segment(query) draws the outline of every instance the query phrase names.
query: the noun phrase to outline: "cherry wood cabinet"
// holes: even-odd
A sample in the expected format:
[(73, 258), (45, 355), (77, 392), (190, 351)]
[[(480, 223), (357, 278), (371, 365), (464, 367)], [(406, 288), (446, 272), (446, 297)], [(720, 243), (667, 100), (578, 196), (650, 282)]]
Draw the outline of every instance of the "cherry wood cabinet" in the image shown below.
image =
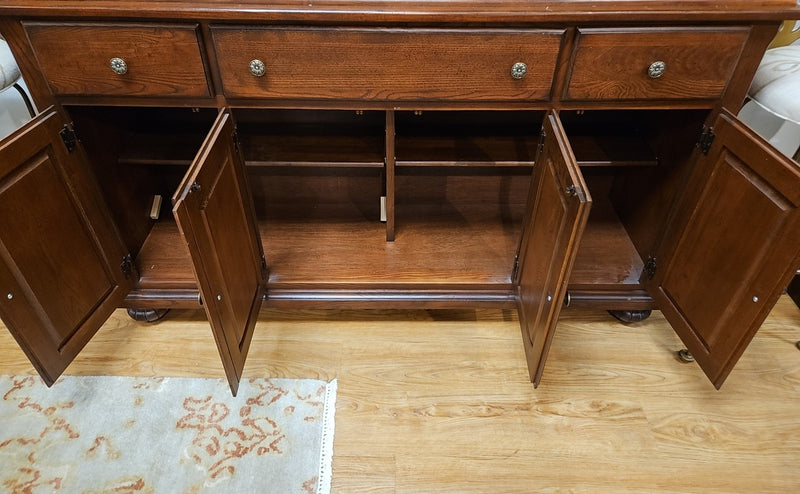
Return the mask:
[(755, 69), (781, 20), (800, 15), (795, 0), (662, 2), (504, 1), (500, 2), (320, 1), (312, 5), (276, 2), (83, 0), (7, 0), (0, 8), (0, 29), (14, 51), (42, 115), (0, 144), (0, 287), (0, 315), (45, 380), (52, 384), (116, 306), (144, 309), (193, 308), (205, 310), (232, 390), (235, 394), (260, 307), (518, 308), (531, 379), (538, 386), (561, 309), (568, 305), (635, 311), (661, 309), (715, 386), (721, 385), (800, 265), (800, 169), (735, 119)]

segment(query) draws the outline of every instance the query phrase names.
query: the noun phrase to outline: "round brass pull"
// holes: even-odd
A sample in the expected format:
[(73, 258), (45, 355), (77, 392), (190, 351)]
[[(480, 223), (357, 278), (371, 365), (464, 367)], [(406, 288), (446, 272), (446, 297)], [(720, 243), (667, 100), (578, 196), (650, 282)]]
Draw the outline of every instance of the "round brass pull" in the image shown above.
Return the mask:
[(648, 68), (648, 76), (653, 79), (659, 78), (665, 73), (666, 67), (665, 62), (661, 61), (652, 62)]
[(527, 73), (527, 65), (521, 62), (517, 62), (512, 65), (511, 70), (511, 77), (518, 80), (524, 78)]
[(260, 77), (264, 76), (266, 72), (266, 68), (264, 63), (261, 60), (255, 59), (249, 63), (249, 69), (252, 75), (257, 76), (255, 77)]
[(110, 67), (113, 72), (119, 75), (123, 75), (127, 73), (128, 69), (127, 63), (121, 58), (115, 57), (110, 59)]

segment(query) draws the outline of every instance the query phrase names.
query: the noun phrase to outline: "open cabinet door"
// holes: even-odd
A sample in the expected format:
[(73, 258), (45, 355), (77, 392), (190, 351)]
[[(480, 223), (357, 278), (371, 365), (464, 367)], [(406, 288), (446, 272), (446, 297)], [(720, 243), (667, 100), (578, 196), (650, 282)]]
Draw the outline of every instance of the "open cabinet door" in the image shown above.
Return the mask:
[(173, 212), (180, 230), (187, 243), (204, 306), (232, 392), (236, 394), (258, 314), (266, 288), (266, 277), (261, 244), (249, 191), (247, 187), (243, 160), (236, 144), (235, 128), (231, 115), (226, 111), (222, 111), (173, 199)]
[(0, 316), (46, 384), (51, 386), (129, 292), (134, 279), (133, 266), (116, 230), (107, 214), (98, 189), (90, 175), (86, 155), (59, 115), (49, 108), (0, 144), (0, 309)]
[(526, 355), (531, 381), (538, 386), (565, 294), (570, 272), (576, 256), (580, 239), (590, 212), (591, 199), (557, 114), (548, 113), (543, 124), (542, 139), (535, 163), (528, 204), (528, 214), (521, 244), (518, 275), (518, 293), (520, 318)]
[(655, 272), (647, 287), (665, 316), (716, 388), (720, 387), (791, 279), (800, 261), (800, 166), (777, 152), (729, 113), (722, 112), (712, 126), (715, 137), (706, 155), (700, 155), (661, 248), (653, 263)]

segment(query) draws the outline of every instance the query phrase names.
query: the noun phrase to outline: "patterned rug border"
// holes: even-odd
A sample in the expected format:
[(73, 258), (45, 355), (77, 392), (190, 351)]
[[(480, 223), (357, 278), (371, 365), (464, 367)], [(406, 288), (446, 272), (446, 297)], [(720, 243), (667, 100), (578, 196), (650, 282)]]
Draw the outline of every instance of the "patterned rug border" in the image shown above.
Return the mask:
[(334, 379), (327, 383), (325, 394), (325, 406), (323, 412), (322, 436), (321, 440), (319, 481), (317, 487), (318, 494), (329, 494), (331, 489), (332, 477), (332, 468), (333, 450), (335, 427), (335, 418), (336, 400), (338, 393), (338, 381)]

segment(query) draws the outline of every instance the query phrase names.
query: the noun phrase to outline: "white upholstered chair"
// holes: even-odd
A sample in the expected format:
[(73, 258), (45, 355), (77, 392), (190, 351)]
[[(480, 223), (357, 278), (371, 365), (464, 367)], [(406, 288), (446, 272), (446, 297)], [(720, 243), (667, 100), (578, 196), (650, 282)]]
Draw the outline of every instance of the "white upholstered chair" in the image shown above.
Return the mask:
[(741, 110), (739, 117), (784, 154), (790, 157), (796, 156), (800, 147), (800, 21), (788, 21), (783, 23), (779, 32), (762, 59), (749, 90), (750, 99)]
[(21, 84), (22, 80), (19, 68), (6, 41), (0, 38), (0, 93), (13, 87), (19, 92), (31, 116), (35, 116), (35, 111), (31, 101), (25, 89)]

